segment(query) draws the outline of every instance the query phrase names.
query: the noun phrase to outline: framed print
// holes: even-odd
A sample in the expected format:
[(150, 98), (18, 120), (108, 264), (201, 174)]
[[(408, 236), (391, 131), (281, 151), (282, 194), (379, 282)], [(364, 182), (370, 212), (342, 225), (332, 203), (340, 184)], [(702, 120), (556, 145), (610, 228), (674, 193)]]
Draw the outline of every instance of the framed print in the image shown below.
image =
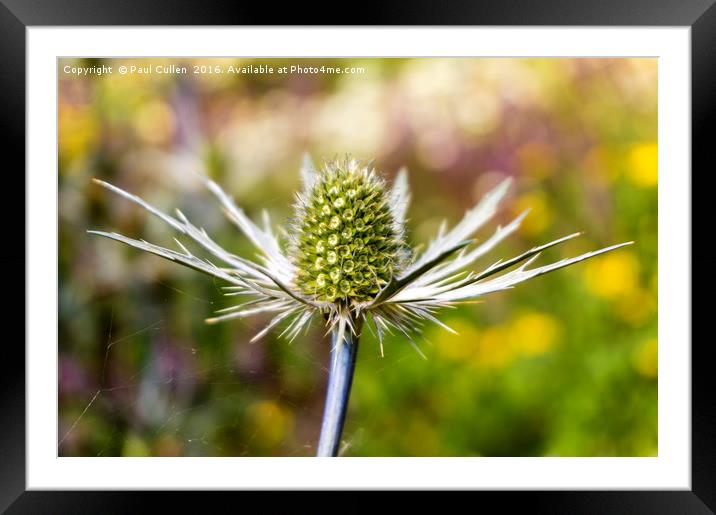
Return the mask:
[(712, 420), (706, 339), (692, 339), (691, 248), (692, 225), (703, 219), (691, 199), (692, 167), (706, 167), (706, 125), (713, 117), (714, 9), (708, 2), (681, 6), (609, 5), (591, 12), (572, 7), (559, 19), (517, 6), (465, 6), (430, 14), (417, 5), (411, 20), (368, 20), (361, 26), (247, 26), (218, 3), (174, 9), (77, 9), (75, 4), (14, 5), (3, 6), (4, 104), (10, 133), (3, 144), (25, 164), (27, 252), (9, 244), (5, 263), (26, 268), (26, 346), (5, 377), (3, 459), (3, 506), (16, 513), (111, 507), (127, 512), (143, 500), (115, 490), (416, 490), (529, 491), (506, 502), (526, 502), (539, 511), (592, 512), (709, 513), (714, 509)]

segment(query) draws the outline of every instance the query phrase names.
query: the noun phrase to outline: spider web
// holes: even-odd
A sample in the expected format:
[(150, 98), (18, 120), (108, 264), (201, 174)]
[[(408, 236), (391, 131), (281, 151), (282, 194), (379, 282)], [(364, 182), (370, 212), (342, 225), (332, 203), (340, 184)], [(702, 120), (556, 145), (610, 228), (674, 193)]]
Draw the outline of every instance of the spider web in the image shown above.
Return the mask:
[[(58, 456), (174, 455), (183, 456), (311, 456), (315, 454), (322, 413), (330, 345), (321, 324), (315, 323), (307, 335), (290, 344), (278, 339), (248, 343), (252, 331), (261, 324), (261, 320), (239, 320), (219, 345), (183, 340), (174, 336), (171, 327), (174, 321), (164, 316), (117, 331), (115, 302), (123, 301), (115, 296), (110, 302), (113, 306), (105, 332), (100, 366), (86, 372), (82, 387), (72, 387), (72, 372), (64, 362), (78, 357), (76, 352), (61, 351), (59, 397)], [(339, 454), (350, 455), (358, 448), (373, 416), (370, 410), (357, 419), (349, 417)], [(194, 308), (212, 309), (215, 301), (175, 287), (159, 280), (156, 288), (179, 295)], [(364, 361), (377, 372), (387, 363), (366, 347)], [(139, 360), (129, 360), (134, 353), (145, 354)], [(165, 300), (158, 306), (159, 312), (168, 306)]]

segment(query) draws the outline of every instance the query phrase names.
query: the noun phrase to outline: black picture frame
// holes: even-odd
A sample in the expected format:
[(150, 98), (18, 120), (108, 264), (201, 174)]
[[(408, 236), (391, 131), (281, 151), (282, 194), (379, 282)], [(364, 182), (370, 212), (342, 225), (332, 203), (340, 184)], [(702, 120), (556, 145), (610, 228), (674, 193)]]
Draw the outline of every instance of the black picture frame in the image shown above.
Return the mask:
[[(18, 300), (24, 278), (33, 272), (26, 267), (25, 226), (18, 223), (19, 213), (25, 213), (25, 178), (17, 171), (25, 169), (25, 74), (26, 28), (30, 26), (135, 25), (228, 25), (335, 24), (336, 19), (352, 25), (506, 25), (689, 26), (691, 30), (692, 128), (692, 168), (705, 175), (713, 168), (708, 127), (716, 125), (716, 7), (713, 0), (616, 0), (597, 2), (566, 0), (543, 0), (537, 3), (518, 0), (441, 2), (422, 0), (407, 3), (370, 1), (341, 7), (340, 13), (323, 8), (320, 16), (309, 11), (306, 4), (282, 5), (222, 1), (156, 0), (150, 2), (138, 0), (93, 1), (89, 0), (0, 0), (0, 101), (5, 194), (1, 203), (6, 241), (0, 259), (6, 272), (3, 276), (8, 307), (18, 311), (14, 317), (6, 311), (7, 328), (18, 328), (24, 340), (25, 303)], [(508, 508), (519, 507), (541, 513), (716, 513), (716, 405), (711, 396), (716, 387), (710, 354), (713, 343), (710, 338), (692, 338), (692, 482), (690, 491), (617, 491), (481, 492), (452, 495), (481, 495)], [(131, 492), (25, 491), (25, 353), (20, 339), (6, 336), (2, 354), (5, 364), (0, 379), (0, 509), (12, 513), (127, 513), (148, 508), (150, 499), (159, 501), (166, 512), (177, 505), (185, 509), (196, 503), (207, 504), (191, 493)], [(703, 226), (710, 221), (705, 202), (696, 202), (697, 195), (706, 195), (706, 188), (694, 188), (692, 171), (692, 234), (709, 235)], [(696, 288), (692, 289), (692, 335), (699, 315), (705, 315), (709, 304), (696, 302)], [(350, 510), (373, 507), (376, 501), (365, 497), (351, 502)], [(692, 263), (707, 265), (706, 253), (692, 247)], [(229, 496), (242, 495), (242, 502), (251, 503), (255, 493), (222, 493), (225, 503)], [(278, 497), (293, 500), (303, 494), (289, 493)], [(704, 291), (709, 284), (702, 279), (698, 289)], [(412, 497), (423, 504), (424, 494)], [(22, 279), (18, 271), (22, 267), (26, 273)], [(11, 170), (8, 157), (15, 156)]]

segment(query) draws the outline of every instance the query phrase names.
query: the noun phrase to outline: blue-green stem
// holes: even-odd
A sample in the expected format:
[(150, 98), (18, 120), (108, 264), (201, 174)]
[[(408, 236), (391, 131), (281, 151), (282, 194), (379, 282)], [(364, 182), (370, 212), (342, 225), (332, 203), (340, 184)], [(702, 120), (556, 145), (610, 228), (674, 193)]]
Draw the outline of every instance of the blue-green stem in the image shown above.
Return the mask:
[(335, 329), (332, 335), (332, 343), (331, 358), (324, 412), (317, 453), (317, 457), (334, 457), (338, 454), (355, 367), (359, 338), (347, 329), (342, 342), (337, 342)]

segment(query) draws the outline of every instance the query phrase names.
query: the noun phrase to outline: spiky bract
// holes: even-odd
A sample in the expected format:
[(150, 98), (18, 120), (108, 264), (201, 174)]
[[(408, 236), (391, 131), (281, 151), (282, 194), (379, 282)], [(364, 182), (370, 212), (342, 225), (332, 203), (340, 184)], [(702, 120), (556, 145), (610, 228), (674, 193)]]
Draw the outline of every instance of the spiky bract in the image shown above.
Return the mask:
[(528, 268), (543, 250), (568, 241), (580, 234), (575, 233), (533, 248), (515, 258), (498, 260), (479, 271), (469, 270), (472, 265), (518, 229), (526, 214), (522, 213), (508, 224), (497, 228), (493, 235), (477, 245), (472, 238), (475, 232), (493, 217), (510, 184), (510, 179), (504, 180), (487, 194), (451, 230), (444, 226), (421, 253), (414, 253), (403, 241), (405, 216), (410, 196), (405, 168), (400, 170), (389, 191), (371, 166), (350, 158), (330, 161), (318, 170), (307, 156), (301, 168), (304, 188), (298, 195), (295, 220), (289, 231), (289, 243), (286, 248), (273, 231), (268, 213), (264, 211), (264, 227), (256, 225), (220, 186), (204, 176), (200, 176), (222, 205), (228, 217), (261, 252), (258, 261), (247, 260), (220, 246), (202, 229), (194, 225), (178, 209), (174, 218), (136, 196), (103, 181), (97, 183), (144, 208), (201, 248), (220, 264), (195, 255), (177, 239), (179, 251), (113, 233), (98, 231), (89, 232), (116, 240), (218, 278), (227, 283), (226, 294), (245, 300), (225, 309), (206, 321), (211, 323), (261, 314), (272, 314), (271, 320), (251, 341), (257, 340), (282, 324), (286, 326), (280, 334), (292, 341), (320, 313), (336, 342), (343, 342), (348, 334), (358, 337), (364, 322), (371, 322), (381, 346), (386, 334), (398, 331), (412, 344), (425, 320), (445, 326), (436, 316), (438, 310), (511, 288), (516, 284), (632, 243), (626, 242), (533, 268)]
[(337, 302), (349, 305), (370, 301), (391, 280), (399, 263), (400, 249), (402, 245), (384, 185), (372, 167), (354, 159), (345, 158), (326, 162), (323, 168), (318, 171), (311, 187), (299, 201), (292, 257), (296, 266), (295, 283), (304, 294), (324, 302)]

